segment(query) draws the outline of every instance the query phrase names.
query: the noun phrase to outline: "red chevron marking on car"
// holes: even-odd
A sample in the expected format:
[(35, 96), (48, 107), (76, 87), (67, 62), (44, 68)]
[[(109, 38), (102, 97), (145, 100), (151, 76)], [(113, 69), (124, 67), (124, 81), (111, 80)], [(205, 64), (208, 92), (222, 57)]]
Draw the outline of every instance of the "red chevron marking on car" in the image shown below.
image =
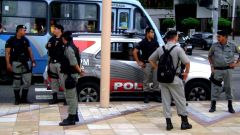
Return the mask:
[(78, 49), (79, 47), (80, 52), (81, 52), (88, 48), (94, 44), (95, 44), (95, 41), (91, 41), (81, 40), (75, 40), (73, 41), (74, 43), (77, 47)]

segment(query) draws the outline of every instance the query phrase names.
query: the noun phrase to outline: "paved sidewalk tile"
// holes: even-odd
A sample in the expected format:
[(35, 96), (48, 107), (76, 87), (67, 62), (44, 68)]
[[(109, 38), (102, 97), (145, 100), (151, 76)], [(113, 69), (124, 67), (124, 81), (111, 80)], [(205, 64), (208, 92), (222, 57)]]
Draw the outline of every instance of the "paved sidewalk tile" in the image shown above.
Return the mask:
[(193, 128), (189, 130), (180, 130), (181, 120), (177, 115), (176, 108), (172, 106), (172, 121), (174, 129), (170, 131), (166, 131), (165, 117), (163, 117), (162, 104), (153, 102), (146, 104), (139, 102), (111, 102), (110, 108), (100, 108), (98, 103), (79, 103), (79, 107), (78, 114), (80, 121), (73, 126), (68, 126), (62, 127), (58, 125), (60, 121), (67, 117), (67, 107), (60, 104), (54, 105), (43, 104), (21, 105), (17, 106), (9, 104), (0, 104), (0, 134), (3, 135), (217, 135), (240, 135), (240, 102), (234, 102), (235, 114), (231, 114), (227, 112), (227, 103), (223, 101), (217, 103), (217, 111), (213, 113), (208, 113), (210, 102), (190, 102), (187, 108), (189, 115), (189, 121), (193, 126)]

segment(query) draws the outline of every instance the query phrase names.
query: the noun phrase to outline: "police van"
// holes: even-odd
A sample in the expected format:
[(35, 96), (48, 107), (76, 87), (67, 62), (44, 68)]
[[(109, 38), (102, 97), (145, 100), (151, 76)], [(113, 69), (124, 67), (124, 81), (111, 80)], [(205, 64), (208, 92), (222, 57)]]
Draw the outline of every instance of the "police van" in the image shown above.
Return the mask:
[[(140, 42), (142, 38), (135, 36), (127, 36), (122, 34), (120, 35), (111, 35), (111, 58), (110, 85), (111, 97), (128, 96), (130, 95), (139, 96), (143, 93), (143, 71), (138, 65), (133, 58), (132, 52), (134, 47)], [(101, 62), (101, 35), (86, 35), (84, 36), (82, 35), (74, 38), (74, 43), (82, 42), (81, 49), (83, 50), (81, 53), (81, 67), (85, 72), (84, 76), (79, 79), (77, 87), (78, 98), (80, 102), (94, 102), (99, 101), (100, 93)], [(205, 59), (198, 57), (193, 56), (189, 56), (191, 62), (191, 66), (188, 78), (185, 82), (185, 88), (186, 96), (187, 100), (199, 101), (200, 100), (210, 100), (210, 84), (209, 77), (211, 73), (210, 68), (208, 63)], [(47, 94), (44, 96), (50, 96), (50, 92), (49, 95)], [(83, 48), (83, 41), (85, 45)]]

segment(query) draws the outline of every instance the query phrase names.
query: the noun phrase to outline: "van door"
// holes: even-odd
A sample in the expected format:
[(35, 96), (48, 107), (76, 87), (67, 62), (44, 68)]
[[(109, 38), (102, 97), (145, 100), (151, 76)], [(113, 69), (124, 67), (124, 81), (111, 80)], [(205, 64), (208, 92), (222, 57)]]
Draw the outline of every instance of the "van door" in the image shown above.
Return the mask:
[(142, 91), (143, 72), (140, 68), (136, 63), (133, 58), (132, 52), (135, 45), (134, 43), (128, 42), (113, 42), (111, 45), (111, 91), (114, 92), (135, 92)]

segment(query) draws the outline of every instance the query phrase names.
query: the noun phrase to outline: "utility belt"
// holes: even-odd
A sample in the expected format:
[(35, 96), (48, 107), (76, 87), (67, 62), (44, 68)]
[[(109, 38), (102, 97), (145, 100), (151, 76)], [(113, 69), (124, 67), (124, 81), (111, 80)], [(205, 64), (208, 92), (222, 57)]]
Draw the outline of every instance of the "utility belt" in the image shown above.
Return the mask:
[(233, 68), (229, 66), (224, 66), (226, 67), (214, 67), (215, 70), (222, 70), (233, 69)]
[(53, 63), (60, 63), (60, 61), (59, 60), (50, 58), (50, 61), (48, 62)]

